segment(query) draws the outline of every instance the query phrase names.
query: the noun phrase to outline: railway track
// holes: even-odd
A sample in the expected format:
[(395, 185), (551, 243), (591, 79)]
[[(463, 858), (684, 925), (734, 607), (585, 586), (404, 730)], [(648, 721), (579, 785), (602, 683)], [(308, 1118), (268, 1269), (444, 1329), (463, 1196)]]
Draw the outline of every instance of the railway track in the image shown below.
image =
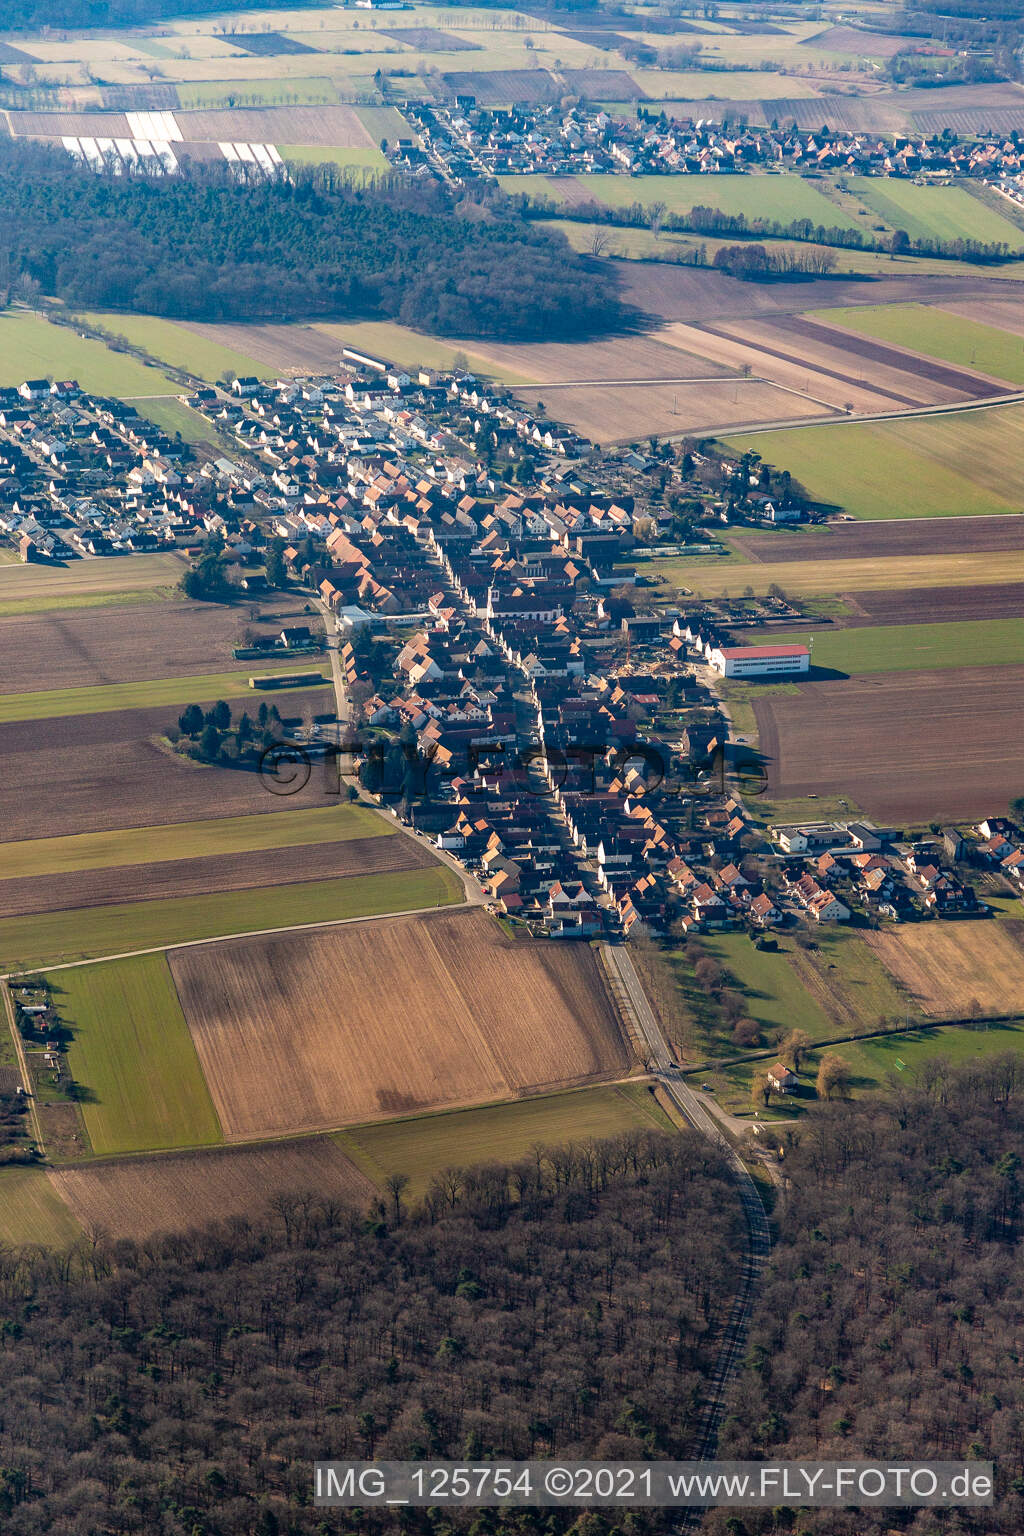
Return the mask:
[[(707, 1387), (695, 1438), (693, 1460), (712, 1460), (716, 1455), (720, 1430), (728, 1404), (729, 1393), (739, 1373), (765, 1265), (771, 1250), (771, 1235), (767, 1215), (757, 1187), (731, 1143), (698, 1095), (677, 1076), (667, 1044), (625, 945), (604, 950), (608, 968), (617, 984), (612, 988), (621, 1004), (625, 1001), (662, 1086), (691, 1127), (713, 1143), (727, 1165), (740, 1198), (747, 1229), (747, 1243), (738, 1286)], [(697, 1529), (703, 1517), (703, 1508), (681, 1511), (677, 1530), (686, 1531)]]

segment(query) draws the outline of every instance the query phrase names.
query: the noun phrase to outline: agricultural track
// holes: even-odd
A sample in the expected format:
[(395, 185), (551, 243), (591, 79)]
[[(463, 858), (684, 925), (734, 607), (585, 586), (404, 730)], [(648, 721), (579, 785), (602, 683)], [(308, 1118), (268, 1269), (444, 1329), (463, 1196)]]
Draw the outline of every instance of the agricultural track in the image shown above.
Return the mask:
[[(747, 1225), (748, 1241), (739, 1285), (721, 1342), (719, 1354), (708, 1383), (694, 1449), (694, 1458), (705, 1461), (714, 1457), (730, 1390), (738, 1373), (765, 1264), (771, 1249), (771, 1234), (760, 1194), (744, 1164), (698, 1096), (678, 1078), (666, 1043), (627, 949), (623, 946), (604, 948), (603, 953), (617, 999), (627, 1005), (646, 1044), (663, 1088), (683, 1116), (697, 1132), (711, 1141), (725, 1160), (736, 1185)], [(704, 1510), (686, 1511), (678, 1528), (682, 1530), (696, 1529)]]

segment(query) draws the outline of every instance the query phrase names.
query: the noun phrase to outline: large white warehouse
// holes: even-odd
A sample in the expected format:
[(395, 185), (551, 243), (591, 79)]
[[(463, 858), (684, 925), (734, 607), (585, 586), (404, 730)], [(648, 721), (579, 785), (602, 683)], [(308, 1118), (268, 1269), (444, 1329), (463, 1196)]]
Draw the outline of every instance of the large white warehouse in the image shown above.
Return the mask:
[(804, 674), (809, 671), (810, 655), (808, 646), (800, 644), (719, 647), (713, 650), (709, 658), (711, 667), (724, 677), (762, 677)]

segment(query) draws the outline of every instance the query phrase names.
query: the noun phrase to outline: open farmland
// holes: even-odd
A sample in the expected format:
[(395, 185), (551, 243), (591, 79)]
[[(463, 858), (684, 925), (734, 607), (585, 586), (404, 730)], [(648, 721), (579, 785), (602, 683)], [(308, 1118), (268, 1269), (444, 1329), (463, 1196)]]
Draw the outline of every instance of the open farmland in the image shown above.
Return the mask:
[(885, 928), (865, 934), (865, 940), (889, 972), (909, 991), (921, 1008), (932, 1018), (960, 1018), (983, 1014), (1024, 1014), (1024, 922), (1008, 920), (970, 923), (942, 922), (905, 924), (896, 929)]
[(1004, 389), (1004, 385), (870, 342), (870, 356), (862, 361), (842, 333), (797, 317), (775, 319), (671, 325), (658, 333), (659, 339), (735, 369), (743, 368), (808, 398), (808, 414), (816, 403), (861, 414), (884, 413), (896, 409), (990, 397)]
[(7, 1245), (40, 1245), (53, 1248), (63, 1248), (74, 1242), (82, 1233), (77, 1222), (57, 1190), (58, 1175), (41, 1168), (9, 1167), (0, 1170), (0, 1248)]
[[(0, 727), (0, 752), (6, 759), (7, 774), (0, 786), (0, 826), (10, 841), (28, 839), (39, 832), (39, 805), (46, 805), (45, 831), (52, 836), (149, 825), (157, 821), (182, 821), (281, 810), (280, 798), (268, 793), (257, 774), (245, 770), (201, 765), (162, 746), (164, 732), (178, 712), (167, 706), (9, 723)], [(308, 784), (291, 798), (290, 805), (303, 808), (334, 803), (319, 773), (312, 773)], [(286, 695), (289, 709), (301, 717), (307, 707), (317, 708), (321, 695), (304, 692)]]
[[(5, 694), (38, 691), (58, 679), (64, 689), (78, 689), (184, 675), (209, 669), (211, 659), (230, 657), (231, 646), (240, 642), (246, 624), (245, 611), (221, 604), (195, 603), (179, 600), (146, 607), (109, 605), (99, 610), (68, 607), (37, 615), (0, 618), (0, 653), (5, 658), (0, 686)], [(116, 564), (122, 580), (131, 580), (134, 557)], [(69, 575), (88, 570), (91, 561), (69, 569)]]
[(819, 502), (843, 507), (855, 517), (871, 519), (992, 515), (1020, 510), (1024, 503), (1006, 466), (1020, 462), (1024, 446), (1024, 407), (1012, 406), (962, 411), (938, 416), (864, 423), (855, 422), (745, 435), (728, 443), (734, 452), (757, 451), (766, 461), (789, 470)]
[(174, 392), (176, 387), (171, 379), (159, 370), (143, 364), (126, 354), (114, 353), (100, 342), (82, 336), (72, 328), (52, 324), (38, 314), (9, 309), (0, 315), (0, 386), (19, 385), (28, 378), (76, 379), (84, 390), (101, 395), (124, 398)]
[[(569, 181), (574, 182), (578, 193), (568, 195), (618, 208), (641, 204), (665, 203), (670, 213), (684, 213), (696, 206), (709, 207), (730, 215), (743, 215), (750, 220), (764, 219), (785, 223), (806, 218), (815, 225), (855, 228), (855, 221), (804, 177), (790, 174), (764, 175), (718, 175), (624, 176), (601, 173), (553, 180), (553, 196)], [(517, 177), (508, 177), (501, 180), (506, 190), (515, 193)]]
[[(260, 816), (225, 817), (62, 837), (40, 838), (4, 843), (0, 882), (25, 877), (94, 871), (118, 866), (151, 865), (178, 860), (353, 841), (363, 844), (373, 840), (398, 838), (398, 830), (365, 806), (338, 804), (314, 810), (282, 809)], [(400, 838), (412, 848), (421, 846), (412, 839)]]
[[(943, 622), (953, 614), (958, 622), (953, 628), (966, 621), (1009, 619), (1017, 620), (1024, 612), (1024, 582), (951, 587), (896, 589), (889, 591), (843, 593), (843, 600), (848, 612), (834, 621), (838, 626), (855, 628), (878, 625), (907, 625), (915, 628)], [(913, 641), (917, 638), (910, 629), (907, 636)]]
[(79, 606), (79, 599), (85, 596), (102, 596), (107, 603), (116, 602), (118, 593), (166, 589), (180, 580), (185, 568), (182, 557), (176, 553), (163, 552), (126, 557), (101, 557), (73, 561), (67, 567), (57, 568), (27, 564), (0, 567), (0, 615), (13, 611), (8, 605), (18, 603), (20, 612), (30, 612), (35, 604), (41, 608), (53, 606), (53, 600), (70, 608)]
[(330, 1127), (433, 1107), (488, 1101), (626, 1072), (630, 1062), (592, 950), (510, 941), (486, 914), (475, 912), (412, 918), (182, 950), (171, 957), (173, 975), (228, 1139)]
[(948, 241), (958, 239), (1007, 244), (1013, 250), (1024, 249), (1024, 231), (991, 209), (962, 186), (920, 186), (907, 180), (852, 177), (849, 186), (863, 202), (894, 228), (903, 229), (913, 239)]
[[(131, 343), (167, 365), (181, 369), (211, 383), (225, 375), (229, 370), (240, 376), (274, 377), (276, 370), (241, 351), (206, 340), (185, 326), (157, 316), (120, 314), (104, 312), (85, 312), (84, 320), (116, 336), (124, 336)], [(213, 430), (204, 422), (208, 434)]]
[[(790, 420), (803, 421), (829, 414), (829, 408), (757, 379), (729, 378), (663, 384), (651, 383), (544, 386), (546, 411), (558, 421), (565, 422), (601, 446), (634, 441), (652, 434), (679, 436), (704, 432), (726, 432), (757, 423)], [(535, 393), (517, 391), (525, 402), (532, 405)]]
[[(91, 909), (134, 901), (166, 903), (174, 898), (203, 897), (226, 892), (251, 892), (263, 887), (278, 890), (281, 903), (287, 903), (290, 887), (316, 882), (357, 879), (440, 867), (427, 848), (413, 839), (396, 835), (272, 848), (262, 852), (186, 857), (149, 864), (137, 863), (65, 874), (56, 882), (50, 875), (0, 879), (0, 918), (39, 913), (63, 912), (66, 921), (75, 921), (70, 909)], [(259, 825), (272, 817), (245, 818)], [(7, 850), (0, 843), (0, 856)]]
[(68, 1205), (85, 1227), (140, 1241), (159, 1231), (185, 1231), (208, 1223), (257, 1218), (275, 1198), (309, 1194), (359, 1208), (369, 1205), (374, 1187), (329, 1136), (259, 1146), (217, 1148), (112, 1161), (60, 1170), (52, 1176)]
[[(989, 553), (979, 553), (905, 556), (891, 562), (880, 556), (830, 560), (826, 557), (788, 562), (749, 564), (680, 558), (645, 562), (644, 572), (664, 576), (667, 582), (706, 597), (742, 596), (750, 586), (758, 595), (766, 595), (774, 584), (782, 587), (789, 595), (810, 598), (828, 595), (856, 596), (855, 601), (868, 593), (889, 593), (911, 589), (955, 589), (991, 586), (994, 569), (1009, 583), (1024, 581), (1024, 552), (1014, 551), (995, 563)], [(980, 527), (988, 520), (972, 520)]]
[(671, 1129), (671, 1122), (658, 1104), (647, 1082), (596, 1086), (504, 1104), (374, 1123), (338, 1133), (333, 1138), (378, 1185), (393, 1173), (405, 1174), (410, 1181), (408, 1194), (414, 1198), (424, 1193), (434, 1177), (452, 1166), (469, 1167), (488, 1162), (513, 1163), (528, 1156), (537, 1145), (553, 1147), (643, 1129)]
[(343, 877), (194, 895), (78, 908), (0, 919), (0, 968), (15, 969), (191, 943), (221, 936), (280, 929), (293, 925), (341, 922), (462, 902), (465, 887), (448, 867), (432, 862), (428, 867), (375, 874), (354, 873)]
[(724, 377), (732, 371), (670, 337), (659, 333), (619, 337), (571, 343), (549, 342), (514, 344), (478, 343), (478, 355), (505, 375), (511, 372), (537, 385), (630, 381), (678, 381)]
[(104, 1154), (217, 1143), (223, 1138), (164, 956), (158, 953), (53, 973), (50, 978), (54, 1005), (74, 1036), (68, 1051), (69, 1068), (76, 1083), (86, 1091), (80, 1108), (93, 1151)]
[(823, 629), (810, 636), (804, 630), (798, 634), (759, 633), (757, 643), (813, 642), (812, 663), (815, 673), (824, 669), (858, 676), (903, 671), (979, 667), (996, 667), (1024, 664), (1024, 618), (966, 620), (961, 617), (949, 622), (883, 624)]
[[(91, 687), (0, 694), (0, 724), (65, 717), (81, 717), (96, 713), (128, 711), (159, 705), (173, 706), (238, 699), (267, 698), (249, 687), (250, 670), (123, 682)], [(253, 671), (263, 676), (300, 679), (294, 683), (280, 683), (272, 690), (273, 700), (290, 699), (297, 692), (314, 697), (319, 690), (330, 686), (326, 671), (308, 671), (308, 658), (292, 667), (253, 662)]]
[[(835, 523), (776, 531), (729, 534), (729, 543), (748, 560), (778, 566), (784, 563), (850, 563), (873, 559), (895, 572), (891, 585), (915, 586), (908, 578), (918, 561), (962, 555), (968, 558), (986, 552), (1011, 554), (1024, 550), (1024, 520), (1018, 514), (970, 521)], [(1004, 561), (990, 562), (994, 582), (1002, 578)]]
[(848, 330), (980, 371), (992, 377), (1024, 385), (1024, 345), (1020, 336), (980, 323), (931, 305), (908, 304), (835, 309), (817, 312), (815, 318)]
[(769, 801), (805, 800), (809, 796), (846, 796), (875, 820), (899, 827), (934, 820), (973, 821), (1020, 793), (1019, 722), (1024, 705), (1024, 666), (1008, 666), (993, 670), (978, 668), (877, 673), (853, 680), (801, 682), (796, 693), (753, 700), (760, 750), (767, 763)]

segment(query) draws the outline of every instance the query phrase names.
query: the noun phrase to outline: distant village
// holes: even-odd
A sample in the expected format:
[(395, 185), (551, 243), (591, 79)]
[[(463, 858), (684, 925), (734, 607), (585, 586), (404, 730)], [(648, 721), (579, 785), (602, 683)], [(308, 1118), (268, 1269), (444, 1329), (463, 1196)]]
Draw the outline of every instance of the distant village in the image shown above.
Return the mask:
[[(729, 720), (730, 689), (808, 672), (809, 646), (771, 643), (771, 630), (806, 622), (784, 592), (707, 603), (643, 573), (650, 555), (720, 550), (713, 531), (725, 521), (765, 526), (819, 515), (787, 477), (749, 455), (735, 462), (707, 443), (658, 443), (605, 453), (464, 371), (408, 370), (350, 348), (332, 376), (262, 381), (248, 377), (184, 396), (222, 450), (198, 453), (155, 429), (128, 404), (87, 396), (74, 384), (33, 380), (0, 393), (0, 532), (25, 561), (55, 562), (156, 549), (219, 550), (241, 599), (267, 601), (270, 551), (291, 587), (337, 636), (350, 720), (342, 748), (364, 792), (465, 866), (497, 913), (558, 939), (747, 929), (768, 945), (774, 928), (986, 915), (975, 888), (1024, 889), (1024, 836), (1003, 819), (964, 831), (941, 827), (917, 839), (861, 820), (776, 826), (758, 812), (765, 776), (755, 749), (737, 738)], [(322, 719), (295, 738), (322, 751), (333, 741)], [(308, 623), (281, 631), (283, 648), (316, 644)]]
[(766, 128), (746, 127), (741, 121), (716, 119), (711, 101), (708, 118), (674, 118), (642, 104), (632, 117), (614, 116), (592, 103), (558, 106), (479, 107), (472, 96), (460, 96), (453, 105), (406, 104), (403, 112), (416, 129), (420, 142), (401, 140), (389, 147), (389, 158), (406, 169), (456, 182), (473, 178), (540, 174), (560, 176), (612, 173), (629, 175), (716, 174), (775, 169), (811, 175), (817, 172), (938, 180), (972, 177), (1020, 199), (1024, 156), (1016, 134), (959, 138), (949, 130), (931, 137), (917, 133), (879, 134), (822, 127), (815, 133), (778, 123)]

